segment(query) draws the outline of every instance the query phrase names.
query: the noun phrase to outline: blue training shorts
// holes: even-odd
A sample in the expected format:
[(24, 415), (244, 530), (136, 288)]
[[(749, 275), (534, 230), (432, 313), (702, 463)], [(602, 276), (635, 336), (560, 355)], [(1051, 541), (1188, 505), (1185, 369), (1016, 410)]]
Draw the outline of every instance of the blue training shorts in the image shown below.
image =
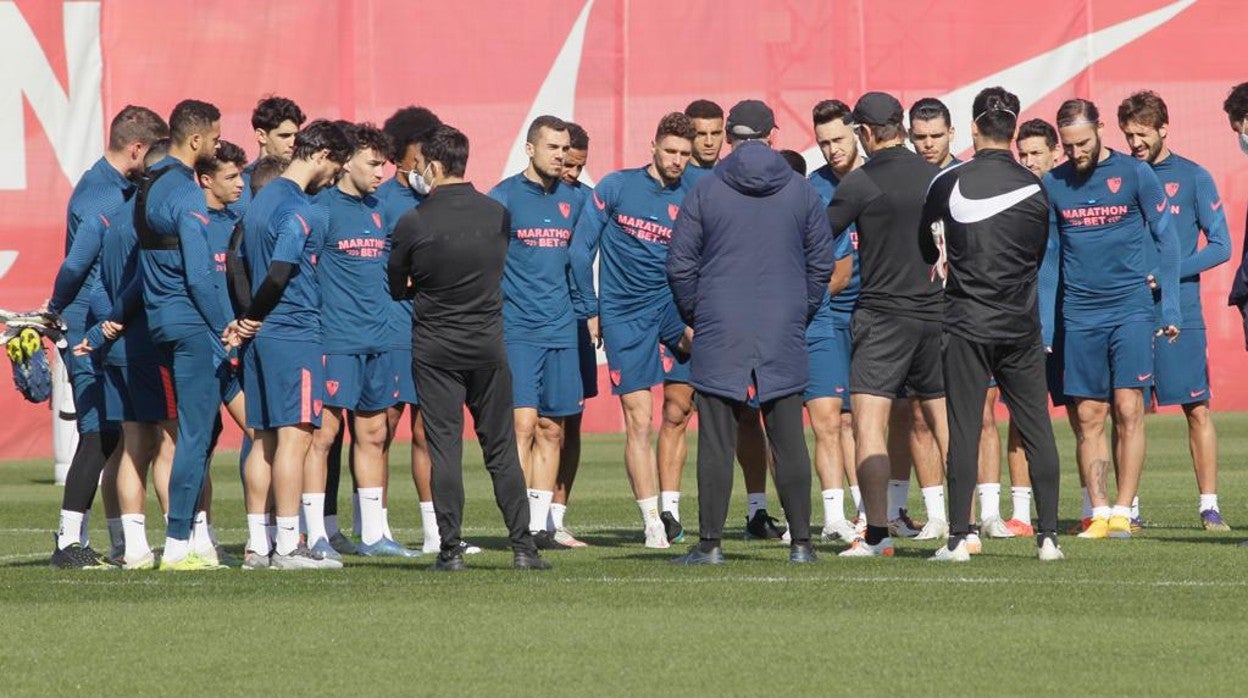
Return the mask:
[(289, 425), (306, 424), (319, 428), (324, 396), (324, 359), (321, 342), (259, 334), (249, 342), (243, 354), (243, 374), (247, 426), (256, 429), (267, 430)]
[(654, 311), (653, 315), (625, 322), (604, 323), (602, 328), (613, 394), (622, 395), (640, 390), (646, 390), (663, 382), (689, 383), (691, 379), (691, 367), (688, 357), (678, 358), (671, 348), (678, 344), (686, 328), (672, 301)]
[(1206, 332), (1204, 328), (1183, 328), (1173, 344), (1163, 337), (1156, 338), (1154, 344), (1154, 381), (1153, 392), (1159, 405), (1180, 405), (1197, 403), (1209, 400), (1211, 396), (1209, 380)]
[(505, 347), (513, 380), (513, 408), (534, 408), (543, 417), (562, 417), (582, 413), (584, 398), (577, 349), (573, 347), (565, 348), (551, 348), (512, 342), (508, 342)]
[[(390, 352), (365, 354), (325, 354), (324, 384), (325, 388), (324, 404), (329, 407), (342, 408), (354, 411), (374, 412), (383, 410), (396, 404), (400, 393), (399, 375)], [(411, 378), (410, 364), (406, 370)]]
[(1088, 329), (1076, 329), (1066, 328), (1063, 347), (1064, 363), (1064, 393), (1070, 397), (1110, 401), (1113, 389), (1126, 388), (1149, 388), (1153, 382), (1153, 336), (1155, 323), (1150, 321), (1129, 321), (1121, 324)]

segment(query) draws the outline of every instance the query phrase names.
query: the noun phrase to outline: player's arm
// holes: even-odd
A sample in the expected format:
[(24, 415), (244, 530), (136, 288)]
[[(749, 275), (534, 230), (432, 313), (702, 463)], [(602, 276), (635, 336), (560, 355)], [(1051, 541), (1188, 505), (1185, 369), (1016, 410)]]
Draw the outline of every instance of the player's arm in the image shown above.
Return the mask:
[(579, 298), (580, 306), (577, 310), (578, 317), (585, 319), (598, 317), (598, 297), (594, 286), (593, 263), (598, 253), (602, 234), (608, 222), (608, 209), (613, 205), (606, 202), (611, 190), (600, 185), (593, 193), (583, 207), (576, 223), (569, 252), (572, 279), (574, 290), (574, 298)]
[(846, 176), (837, 189), (827, 209), (826, 215), (834, 236), (840, 236), (858, 217), (871, 199), (864, 190), (862, 182), (867, 177), (859, 171), (855, 171)]
[(224, 332), (229, 319), (218, 301), (214, 278), (215, 271), (213, 258), (207, 242), (208, 213), (205, 201), (199, 189), (189, 185), (181, 189), (181, 199), (174, 207), (177, 217), (175, 224), (185, 278), (190, 299), (208, 326), (218, 335)]
[(258, 287), (244, 316), (245, 320), (257, 323), (263, 321), (279, 303), (290, 280), (297, 269), (302, 254), (306, 236), (305, 229), (308, 224), (299, 214), (291, 214), (280, 223), (274, 251), (265, 277)]
[(388, 285), (391, 297), (396, 301), (411, 298), (412, 289), (409, 283), (412, 272), (411, 260), (414, 243), (419, 227), (419, 214), (413, 209), (400, 218), (392, 234), (392, 247), (387, 266)]
[(696, 302), (704, 233), (701, 220), (699, 192), (704, 188), (694, 188), (685, 198), (674, 226), (665, 267), (668, 280), (679, 314), (687, 326), (695, 326)]
[(1231, 255), (1231, 246), (1229, 230), (1221, 200), (1212, 178), (1207, 171), (1202, 169), (1197, 172), (1196, 183), (1196, 208), (1198, 226), (1204, 235), (1206, 243), (1204, 247), (1191, 256), (1180, 261), (1179, 277), (1184, 278), (1196, 275), (1228, 261)]
[(852, 239), (847, 231), (833, 239), (833, 255), (835, 262), (827, 288), (830, 295), (834, 296), (847, 288), (852, 279), (853, 259)]
[(1175, 337), (1181, 324), (1181, 315), (1179, 299), (1179, 244), (1169, 209), (1168, 201), (1160, 182), (1151, 168), (1142, 163), (1137, 163), (1136, 171), (1139, 184), (1137, 188), (1137, 204), (1143, 212), (1158, 252), (1159, 262), (1156, 281), (1161, 291), (1161, 326), (1167, 336)]
[(1038, 303), (1043, 343), (1047, 350), (1052, 351), (1055, 336), (1057, 298), (1060, 274), (1060, 242), (1055, 214), (1050, 204), (1049, 209), (1048, 233), (1041, 263), (1038, 270), (1037, 280), (1038, 292)]
[(108, 219), (101, 213), (83, 220), (77, 229), (74, 240), (66, 257), (59, 268), (53, 287), (52, 296), (48, 304), (48, 311), (59, 314), (67, 306), (74, 301), (89, 276), (101, 249), (103, 236), (109, 225)]
[[(825, 293), (830, 291), (835, 259), (833, 238), (826, 211), (821, 200), (813, 188), (809, 188), (807, 211), (803, 234), (803, 244), (806, 267), (807, 289), (807, 321), (813, 318), (821, 306)], [(842, 289), (848, 282), (848, 273), (846, 273)]]

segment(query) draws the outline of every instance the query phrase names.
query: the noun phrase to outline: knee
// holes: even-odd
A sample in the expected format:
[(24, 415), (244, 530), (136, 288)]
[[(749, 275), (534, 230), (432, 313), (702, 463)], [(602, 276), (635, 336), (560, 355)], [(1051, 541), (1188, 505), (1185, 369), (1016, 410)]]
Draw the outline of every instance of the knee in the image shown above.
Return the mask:
[(1186, 416), (1190, 430), (1204, 430), (1213, 428), (1213, 422), (1210, 410), (1206, 402), (1185, 408)]
[(644, 439), (648, 440), (652, 434), (652, 428), (651, 417), (647, 410), (640, 409), (626, 409), (624, 413), (626, 436), (630, 439)]
[(665, 400), (663, 408), (663, 428), (669, 428), (682, 429), (686, 427), (690, 418), (692, 411), (692, 403), (683, 401), (673, 400)]
[(541, 418), (538, 422), (536, 430), (537, 438), (546, 443), (561, 444), (564, 430), (562, 419), (555, 419)]

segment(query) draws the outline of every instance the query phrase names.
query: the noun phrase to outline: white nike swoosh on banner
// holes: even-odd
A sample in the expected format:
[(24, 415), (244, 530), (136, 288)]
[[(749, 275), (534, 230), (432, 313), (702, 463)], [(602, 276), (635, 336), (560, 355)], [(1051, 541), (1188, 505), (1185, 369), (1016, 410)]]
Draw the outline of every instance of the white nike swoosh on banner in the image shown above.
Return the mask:
[[(1159, 9), (1079, 37), (1037, 56), (953, 90), (939, 97), (949, 108), (956, 118), (970, 118), (974, 96), (988, 86), (1005, 85), (1016, 93), (1024, 110), (1036, 103), (1106, 57), (1162, 25), (1192, 5), (1196, 0), (1180, 0)], [(958, 128), (951, 145), (951, 153), (963, 153), (972, 145), (969, 129)], [(810, 171), (825, 164), (817, 144), (802, 153)]]
[[(531, 107), (520, 127), (499, 181), (524, 169), (528, 164), (529, 159), (525, 151), (528, 125), (538, 116), (548, 114), (569, 120), (574, 119), (574, 111), (577, 81), (581, 60), (585, 31), (594, 0), (587, 0), (564, 42), (537, 94)], [(583, 172), (582, 180), (593, 187), (593, 183)]]
[(973, 199), (965, 197), (960, 190), (960, 178), (955, 184), (949, 198), (949, 207), (950, 215), (955, 221), (965, 224), (980, 222), (1007, 210), (1030, 197), (1040, 190), (1040, 184), (1033, 184), (1006, 193), (983, 199)]

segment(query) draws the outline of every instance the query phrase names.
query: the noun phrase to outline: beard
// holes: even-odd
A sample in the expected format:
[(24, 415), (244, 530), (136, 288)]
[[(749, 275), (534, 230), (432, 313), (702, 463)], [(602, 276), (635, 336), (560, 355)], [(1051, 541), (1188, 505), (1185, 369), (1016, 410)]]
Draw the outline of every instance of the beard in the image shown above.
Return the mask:
[(1081, 175), (1086, 175), (1092, 172), (1096, 167), (1099, 161), (1100, 155), (1102, 151), (1102, 141), (1098, 136), (1093, 144), (1090, 156), (1087, 162), (1082, 164), (1077, 161), (1074, 163), (1076, 172)]

